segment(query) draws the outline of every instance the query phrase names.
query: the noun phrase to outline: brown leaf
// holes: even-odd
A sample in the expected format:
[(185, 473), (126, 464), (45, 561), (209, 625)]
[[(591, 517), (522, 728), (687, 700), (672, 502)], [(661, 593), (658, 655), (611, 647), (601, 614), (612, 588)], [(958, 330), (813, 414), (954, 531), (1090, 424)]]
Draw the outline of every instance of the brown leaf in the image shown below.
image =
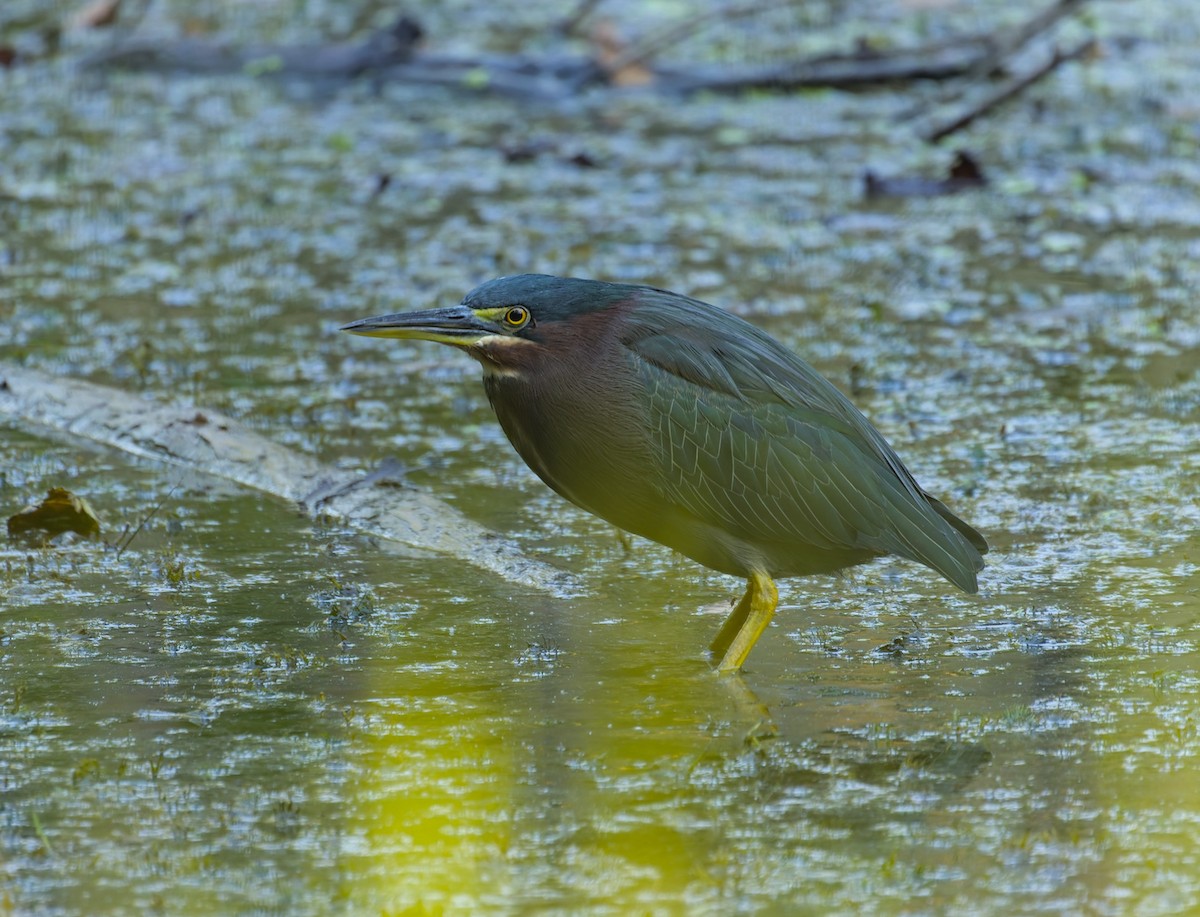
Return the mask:
[(116, 21), (122, 0), (93, 0), (74, 14), (70, 19), (69, 26), (74, 29), (98, 28), (111, 25)]
[(46, 497), (39, 505), (27, 507), (6, 520), (9, 537), (22, 537), (34, 540), (48, 540), (70, 530), (84, 537), (99, 537), (100, 525), (95, 513), (86, 500), (63, 488), (50, 488)]
[(628, 50), (627, 44), (614, 23), (606, 19), (596, 23), (590, 36), (593, 47), (593, 55), (595, 62), (606, 74), (611, 85), (618, 86), (642, 86), (654, 82), (654, 73), (640, 62), (627, 59), (626, 54)]

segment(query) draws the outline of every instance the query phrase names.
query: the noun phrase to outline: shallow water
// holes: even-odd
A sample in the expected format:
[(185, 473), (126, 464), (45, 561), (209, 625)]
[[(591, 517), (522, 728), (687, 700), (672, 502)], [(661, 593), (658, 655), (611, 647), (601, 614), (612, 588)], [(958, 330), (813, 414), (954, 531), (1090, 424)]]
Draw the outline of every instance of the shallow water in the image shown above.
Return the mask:
[[(112, 543), (157, 511), (123, 552), (97, 544), (0, 550), (0, 913), (948, 913), (1182, 914), (1200, 907), (1196, 780), (1200, 382), (1200, 127), (1177, 87), (1195, 84), (1200, 39), (1179, 6), (1094, 7), (1105, 56), (1062, 72), (963, 137), (993, 178), (987, 191), (934, 200), (863, 202), (862, 170), (938, 173), (950, 153), (919, 146), (889, 119), (931, 91), (675, 102), (633, 95), (554, 106), (399, 87), (297, 87), (261, 79), (77, 73), (71, 53), (0, 73), (0, 167), (0, 357), (159, 396), (181, 395), (231, 413), (280, 442), (353, 468), (398, 456), (409, 478), (541, 557), (571, 568), (588, 588), (570, 599), (522, 591), (458, 561), (395, 555), (362, 535), (318, 525), (280, 501), (34, 430), (3, 430), (0, 493), (9, 514), (57, 485), (88, 496)], [(472, 361), (434, 346), (355, 340), (333, 330), (352, 318), (457, 299), (480, 279), (522, 269), (664, 284), (738, 310), (805, 355), (868, 412), (924, 484), (986, 533), (993, 546), (978, 597), (964, 596), (915, 565), (883, 561), (833, 577), (782, 582), (783, 608), (740, 677), (715, 678), (702, 651), (741, 584), (638, 539), (627, 549), (610, 527), (563, 503), (525, 470), (490, 415)], [(237, 6), (236, 27), (264, 41), (344, 24), (338, 7)], [(491, 12), (462, 9), (458, 47), (486, 44)], [(503, 146), (541, 143), (534, 163), (506, 163)], [(32, 41), (16, 18), (0, 21), (11, 40)]]

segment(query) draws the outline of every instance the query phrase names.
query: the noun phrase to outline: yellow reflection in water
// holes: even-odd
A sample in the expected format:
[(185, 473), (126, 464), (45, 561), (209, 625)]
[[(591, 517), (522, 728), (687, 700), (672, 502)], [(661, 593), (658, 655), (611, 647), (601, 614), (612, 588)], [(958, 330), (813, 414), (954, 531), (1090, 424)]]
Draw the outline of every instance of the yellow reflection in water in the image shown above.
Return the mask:
[[(415, 908), (435, 913), (444, 907), (497, 900), (507, 894), (503, 865), (511, 840), (511, 801), (515, 777), (504, 712), (467, 707), (455, 698), (425, 698), (421, 710), (405, 709), (409, 699), (400, 697), (372, 717), (363, 778), (354, 789), (351, 804), (361, 819), (367, 864), (346, 864), (348, 873), (370, 876), (368, 887), (356, 894), (394, 912)], [(497, 700), (500, 691), (475, 696), (477, 704)]]
[[(498, 623), (490, 638), (458, 645), (454, 665), (430, 666), (418, 674), (394, 666), (373, 675), (374, 709), (364, 713), (362, 776), (350, 790), (350, 820), (362, 849), (346, 844), (343, 871), (358, 878), (349, 896), (369, 910), (391, 913), (459, 913), (524, 904), (562, 907), (615, 902), (660, 902), (678, 899), (690, 887), (714, 888), (702, 868), (715, 843), (707, 811), (696, 805), (690, 779), (695, 763), (713, 748), (713, 717), (738, 718), (744, 692), (729, 693), (696, 652), (683, 658), (649, 622), (646, 627), (584, 624), (561, 636), (564, 650), (549, 677), (513, 677), (511, 630)], [(683, 620), (680, 632), (704, 630)]]

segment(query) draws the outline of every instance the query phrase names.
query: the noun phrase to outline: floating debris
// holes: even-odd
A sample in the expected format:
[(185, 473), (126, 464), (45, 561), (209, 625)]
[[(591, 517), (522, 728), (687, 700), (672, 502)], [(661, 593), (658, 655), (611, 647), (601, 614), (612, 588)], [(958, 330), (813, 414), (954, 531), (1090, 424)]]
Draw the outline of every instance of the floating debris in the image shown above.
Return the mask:
[(7, 519), (8, 536), (41, 542), (46, 542), (66, 532), (73, 532), (83, 537), (94, 538), (100, 535), (100, 524), (95, 512), (87, 501), (64, 488), (55, 487), (49, 490), (45, 499), (38, 505), (30, 505)]

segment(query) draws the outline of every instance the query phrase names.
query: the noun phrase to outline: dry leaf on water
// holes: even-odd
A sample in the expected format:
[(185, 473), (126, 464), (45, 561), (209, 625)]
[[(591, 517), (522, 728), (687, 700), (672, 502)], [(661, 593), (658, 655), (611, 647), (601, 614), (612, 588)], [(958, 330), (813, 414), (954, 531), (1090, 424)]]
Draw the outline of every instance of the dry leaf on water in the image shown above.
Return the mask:
[(99, 537), (100, 527), (97, 516), (87, 501), (65, 489), (56, 487), (49, 490), (46, 497), (39, 505), (29, 506), (7, 519), (8, 536), (39, 540), (48, 540), (70, 530), (83, 537)]

